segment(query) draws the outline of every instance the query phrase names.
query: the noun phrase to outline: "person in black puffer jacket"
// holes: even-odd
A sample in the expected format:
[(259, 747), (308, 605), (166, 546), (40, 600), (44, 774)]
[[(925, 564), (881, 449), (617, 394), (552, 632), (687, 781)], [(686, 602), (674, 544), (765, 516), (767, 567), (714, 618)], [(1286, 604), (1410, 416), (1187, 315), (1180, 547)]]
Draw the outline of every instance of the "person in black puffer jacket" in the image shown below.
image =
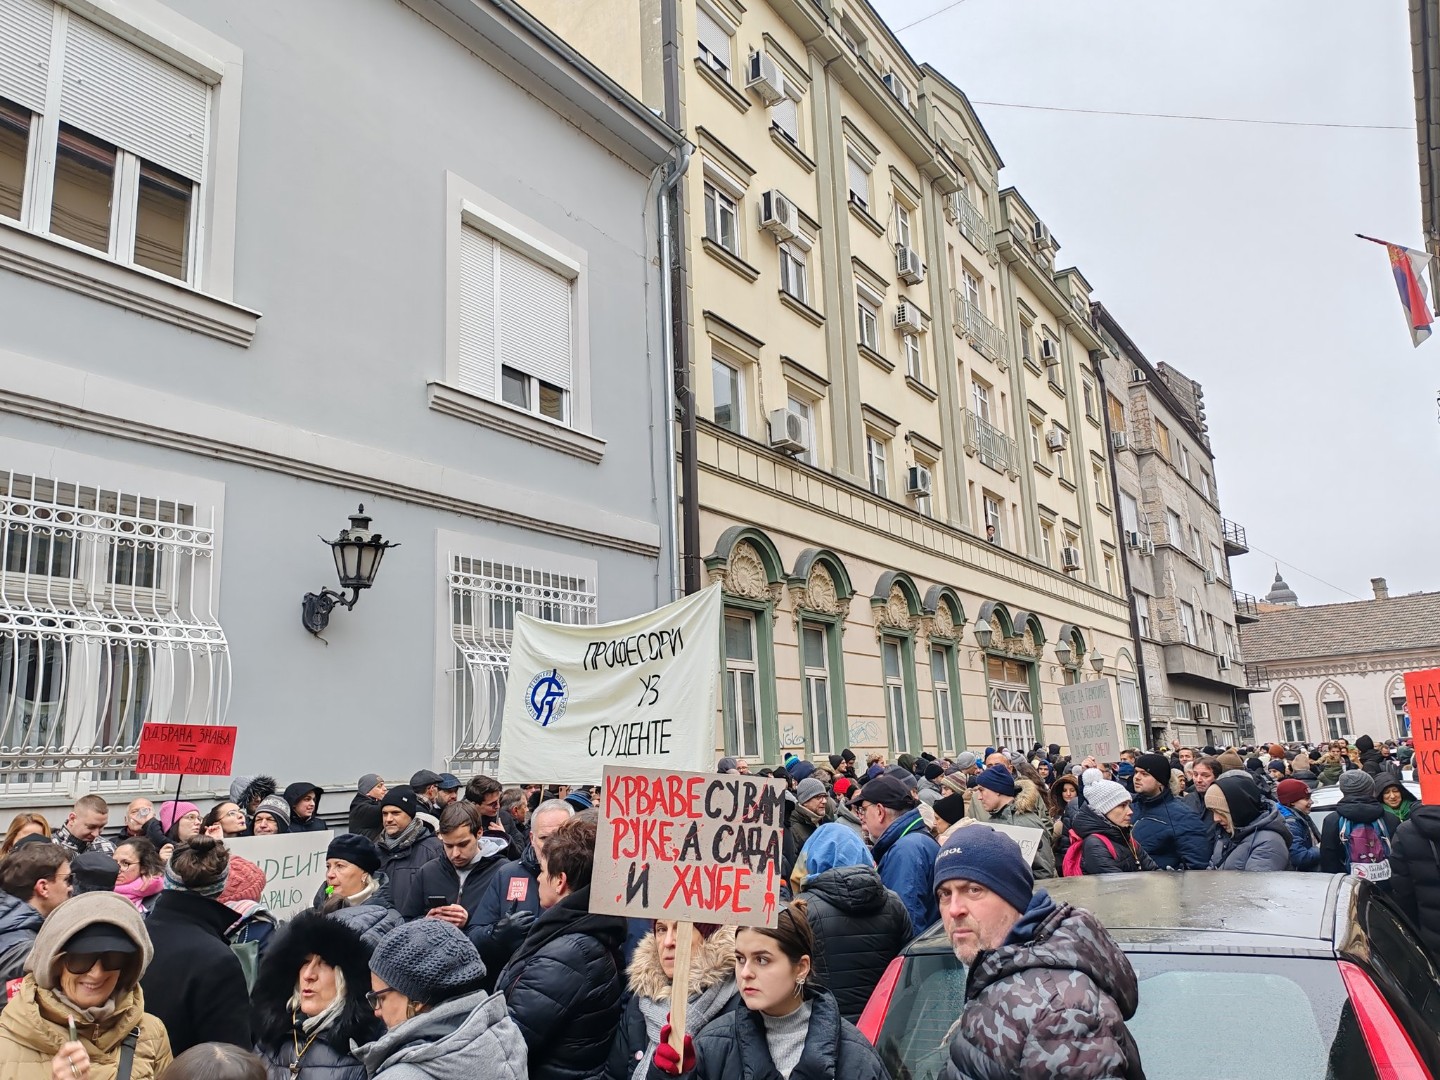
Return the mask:
[(411, 918), (423, 912), (424, 898), (419, 879), (420, 869), (434, 858), (444, 858), (444, 848), (429, 825), (417, 817), (418, 806), (415, 794), (409, 786), (398, 786), (390, 789), (382, 802), (383, 831), (376, 842), (381, 858), (380, 871), (388, 878), (393, 906), (406, 918)]
[(263, 1059), (270, 1080), (367, 1080), (363, 1065), (351, 1054), (351, 1044), (363, 1045), (379, 1037), (386, 1030), (364, 999), (370, 984), (368, 964), (372, 950), (355, 930), (336, 919), (309, 910), (298, 915), (274, 936), (258, 972), (251, 998), (256, 1054)]
[(1392, 894), (1397, 902), (1411, 919), (1433, 958), (1440, 960), (1440, 806), (1418, 805), (1394, 834), (1390, 856)]
[(1073, 830), (1082, 846), (1080, 864), (1082, 875), (1120, 873), (1157, 870), (1155, 863), (1133, 839), (1129, 825), (1133, 815), (1130, 793), (1119, 783), (1103, 780), (1098, 770), (1086, 770), (1084, 792), (1086, 803), (1075, 815)]
[(815, 943), (806, 917), (807, 901), (799, 898), (779, 913), (776, 930), (743, 926), (737, 933), (737, 977), (746, 1009), (725, 1014), (695, 1037), (685, 1036), (681, 1055), (668, 1042), (671, 1027), (665, 1024), (648, 1073), (649, 1080), (663, 1080), (671, 1076), (687, 1076), (697, 1080), (847, 1080), (889, 1080), (889, 1074), (869, 1042), (840, 1013), (833, 996), (811, 979)]
[(599, 1080), (604, 1077), (611, 1043), (620, 1020), (625, 983), (621, 948), (627, 936), (627, 923), (620, 917), (590, 913), (589, 903), (596, 834), (595, 814), (587, 812), (567, 820), (544, 844), (537, 883), (543, 912), (497, 980), (496, 991), (504, 995), (511, 1019), (519, 1026), (528, 1049), (530, 1080)]
[(381, 801), (388, 792), (388, 787), (378, 774), (369, 773), (360, 777), (357, 786), (357, 793), (353, 798), (349, 809), (348, 830), (374, 842), (383, 829)]
[(844, 826), (834, 823), (820, 826), (802, 850), (794, 876), (800, 880), (800, 894), (807, 902), (807, 916), (815, 940), (814, 979), (833, 994), (842, 1017), (855, 1024), (888, 965), (913, 936), (909, 913), (899, 897), (885, 888), (862, 840)]
[(1399, 766), (1388, 759), (1376, 748), (1373, 739), (1367, 735), (1361, 735), (1355, 742), (1355, 748), (1359, 753), (1360, 767), (1377, 781), (1388, 774), (1394, 775), (1397, 779), (1401, 778)]
[(1386, 829), (1384, 808), (1377, 798), (1374, 777), (1359, 768), (1342, 772), (1338, 784), (1342, 797), (1322, 824), (1320, 847), (1320, 872), (1325, 873), (1349, 873), (1350, 867), (1346, 844), (1342, 837), (1343, 823), (1373, 825), (1381, 829)]

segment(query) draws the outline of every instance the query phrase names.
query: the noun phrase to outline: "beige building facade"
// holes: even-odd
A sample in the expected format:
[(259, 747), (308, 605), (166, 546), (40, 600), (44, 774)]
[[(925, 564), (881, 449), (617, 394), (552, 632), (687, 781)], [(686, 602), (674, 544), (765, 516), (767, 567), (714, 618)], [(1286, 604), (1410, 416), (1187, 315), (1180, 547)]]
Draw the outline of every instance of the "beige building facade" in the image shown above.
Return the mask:
[(1089, 285), (1077, 269), (1056, 269), (1058, 242), (1016, 189), (1000, 187), (1001, 160), (961, 91), (931, 68), (917, 66), (867, 4), (677, 0), (674, 40), (664, 43), (663, 3), (597, 2), (538, 0), (531, 9), (645, 102), (662, 108), (667, 43), (678, 61), (677, 124), (696, 147), (683, 181), (688, 353), (696, 408), (701, 547), (708, 579), (725, 585), (724, 699), (717, 743), (726, 751), (772, 762), (789, 750), (816, 757), (846, 747), (897, 754), (1065, 741), (1057, 690), (1077, 678), (1136, 676), (1108, 470), (1109, 443), (1094, 368), (1102, 343), (1091, 322)]

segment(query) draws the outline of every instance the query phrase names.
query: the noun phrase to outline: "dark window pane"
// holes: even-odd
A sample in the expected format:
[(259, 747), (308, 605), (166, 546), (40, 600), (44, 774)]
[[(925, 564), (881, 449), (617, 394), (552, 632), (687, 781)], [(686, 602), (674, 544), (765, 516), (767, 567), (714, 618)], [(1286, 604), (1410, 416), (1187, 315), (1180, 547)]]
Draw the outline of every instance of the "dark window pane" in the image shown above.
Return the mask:
[(520, 372), (508, 367), (502, 367), (502, 398), (505, 402), (526, 410), (530, 409), (529, 396), (529, 377)]
[(18, 219), (21, 213), (31, 116), (30, 112), (0, 99), (0, 216)]
[(116, 156), (115, 149), (62, 124), (59, 135), (50, 232), (100, 251), (108, 251)]
[(189, 181), (151, 165), (141, 164), (138, 201), (134, 263), (181, 280), (188, 278), (191, 211), (193, 186)]

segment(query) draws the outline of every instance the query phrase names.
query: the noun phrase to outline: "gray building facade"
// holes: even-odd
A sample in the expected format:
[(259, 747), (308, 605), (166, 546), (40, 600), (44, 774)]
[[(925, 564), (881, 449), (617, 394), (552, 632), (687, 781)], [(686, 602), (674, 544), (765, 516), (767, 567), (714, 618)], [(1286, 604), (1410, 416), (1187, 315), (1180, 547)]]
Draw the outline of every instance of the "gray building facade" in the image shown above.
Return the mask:
[[(660, 175), (680, 140), (651, 113), (518, 7), (503, 0), (225, 0), (0, 0), (0, 247), (0, 805), (57, 807), (90, 790), (114, 799), (175, 790), (175, 779), (133, 774), (135, 735), (146, 720), (237, 725), (236, 771), (337, 786), (336, 805), (365, 771), (402, 781), (421, 766), (470, 774), (494, 758), (510, 631), (517, 611), (577, 623), (621, 618), (669, 601), (674, 557), (666, 446), (665, 369), (654, 207)], [(338, 585), (331, 553), (316, 537), (335, 537), (359, 504), (394, 548), (352, 611), (337, 608), (321, 641), (300, 625), (301, 596)], [(186, 793), (225, 789), (217, 777), (185, 783)]]

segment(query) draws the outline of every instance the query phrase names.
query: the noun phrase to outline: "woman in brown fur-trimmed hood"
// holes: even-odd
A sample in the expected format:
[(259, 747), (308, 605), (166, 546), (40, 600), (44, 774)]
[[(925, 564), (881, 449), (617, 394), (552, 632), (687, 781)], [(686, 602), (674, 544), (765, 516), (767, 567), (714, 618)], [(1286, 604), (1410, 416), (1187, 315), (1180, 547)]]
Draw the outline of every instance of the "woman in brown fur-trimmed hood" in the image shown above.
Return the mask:
[[(675, 929), (683, 924), (656, 919), (654, 931), (642, 939), (635, 949), (628, 971), (629, 998), (608, 1059), (606, 1080), (645, 1080), (662, 1026), (668, 1021), (676, 945)], [(728, 1012), (745, 1009), (735, 982), (735, 928), (692, 923), (694, 937), (691, 955), (690, 993), (688, 998), (686, 1032), (696, 1036), (707, 1024)]]

